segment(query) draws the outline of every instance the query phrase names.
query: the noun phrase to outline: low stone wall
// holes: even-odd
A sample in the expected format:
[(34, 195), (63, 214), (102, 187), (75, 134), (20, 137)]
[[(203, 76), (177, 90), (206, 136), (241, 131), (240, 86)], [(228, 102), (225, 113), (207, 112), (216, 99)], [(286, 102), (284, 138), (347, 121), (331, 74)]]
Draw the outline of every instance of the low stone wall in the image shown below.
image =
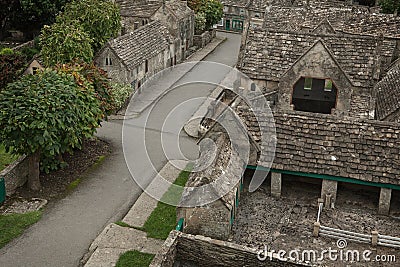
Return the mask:
[(27, 180), (29, 173), (29, 158), (25, 156), (22, 156), (19, 158), (7, 167), (2, 171), (0, 173), (0, 177), (4, 177), (5, 180), (6, 194), (8, 196), (12, 195), (18, 187), (23, 186), (27, 181)]
[(212, 41), (212, 39), (216, 37), (216, 31), (214, 28), (213, 30), (207, 31), (200, 35), (194, 35), (193, 38), (193, 45), (198, 47), (201, 48), (202, 48)]
[(214, 239), (198, 235), (195, 236), (176, 231), (172, 231), (163, 246), (150, 265), (150, 267), (197, 266), (205, 267), (224, 266), (234, 267), (251, 266), (257, 267), (266, 266), (284, 267), (301, 266), (311, 266), (304, 264), (300, 264), (292, 262), (278, 260), (274, 255), (271, 260), (269, 257), (264, 261), (260, 261), (257, 256), (257, 250), (233, 243)]

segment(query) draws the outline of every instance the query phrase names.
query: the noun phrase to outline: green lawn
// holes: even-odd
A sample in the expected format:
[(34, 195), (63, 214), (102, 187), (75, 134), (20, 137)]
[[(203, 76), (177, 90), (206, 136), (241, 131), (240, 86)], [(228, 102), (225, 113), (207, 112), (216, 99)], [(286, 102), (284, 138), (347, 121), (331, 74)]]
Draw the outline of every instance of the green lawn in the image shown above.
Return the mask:
[(11, 155), (10, 153), (6, 153), (6, 152), (3, 146), (1, 144), (0, 147), (0, 171), (4, 169), (7, 165), (11, 163), (19, 157), (17, 156)]
[[(158, 202), (157, 207), (153, 211), (145, 223), (142, 230), (146, 232), (148, 237), (160, 239), (166, 239), (168, 236), (171, 230), (175, 229), (176, 225), (176, 207), (171, 205), (166, 204), (162, 202)], [(177, 203), (182, 195), (183, 188), (170, 187), (168, 191), (163, 195), (162, 200), (167, 201), (170, 203)], [(175, 185), (184, 186), (188, 179), (190, 172), (185, 170), (181, 172), (177, 178), (174, 183)]]
[(155, 255), (140, 252), (135, 250), (136, 251), (128, 251), (121, 255), (117, 263), (116, 262), (116, 267), (148, 267), (153, 259)]
[(22, 234), (24, 230), (30, 226), (38, 221), (41, 217), (43, 211), (36, 211), (23, 214), (18, 214), (0, 215), (0, 248), (7, 244), (8, 242)]

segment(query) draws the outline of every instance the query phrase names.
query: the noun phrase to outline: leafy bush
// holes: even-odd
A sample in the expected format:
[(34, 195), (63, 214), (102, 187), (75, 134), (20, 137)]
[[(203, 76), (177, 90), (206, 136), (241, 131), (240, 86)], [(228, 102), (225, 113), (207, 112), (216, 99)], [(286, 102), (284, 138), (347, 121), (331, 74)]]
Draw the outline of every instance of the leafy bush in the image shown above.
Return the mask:
[(113, 105), (115, 110), (120, 110), (127, 99), (133, 91), (132, 87), (130, 85), (118, 83), (112, 83), (111, 87), (112, 87), (111, 93), (113, 100)]
[(94, 88), (96, 97), (99, 101), (101, 110), (102, 110), (104, 117), (111, 114), (111, 112), (115, 109), (110, 82), (105, 71), (91, 63), (87, 63), (80, 61), (75, 61), (68, 64), (58, 65), (55, 67), (60, 71), (73, 75), (75, 77), (79, 77), (78, 80), (84, 80), (91, 84)]
[(25, 47), (21, 49), (20, 52), (22, 54), (26, 57), (27, 60), (30, 60), (36, 55), (40, 52), (37, 48), (33, 47)]
[(26, 58), (22, 55), (18, 53), (14, 53), (11, 49), (12, 53), (13, 54), (8, 54), (8, 51), (4, 54), (0, 55), (0, 91), (9, 83), (15, 81), (24, 70), (26, 66)]
[(49, 67), (58, 64), (68, 63), (76, 59), (82, 60), (89, 63), (93, 57), (92, 40), (90, 37), (77, 22), (73, 23), (56, 23), (50, 26), (44, 26), (40, 36), (40, 44), (42, 48), (41, 53), (45, 65)]
[(93, 48), (96, 53), (109, 39), (117, 36), (121, 28), (120, 8), (113, 1), (95, 0), (75, 0), (65, 5), (63, 14), (57, 18), (57, 22), (75, 23), (75, 20), (83, 29), (88, 34), (93, 41), (94, 39)]
[(200, 12), (195, 15), (195, 34), (200, 34), (204, 32), (206, 25), (206, 18), (204, 13)]
[(219, 0), (203, 0), (201, 5), (199, 9), (199, 12), (201, 12), (205, 14), (206, 22), (206, 29), (208, 29), (212, 27), (212, 26), (220, 21), (223, 15), (223, 6)]
[(399, 16), (400, 12), (400, 2), (397, 0), (381, 0), (379, 1), (379, 5), (382, 9), (382, 12), (385, 13), (391, 14), (395, 13), (396, 10)]
[(16, 154), (41, 154), (41, 169), (47, 172), (60, 166), (55, 163), (56, 155), (66, 152), (72, 152), (74, 148), (81, 148), (83, 139), (92, 137), (99, 126), (102, 115), (93, 87), (87, 82), (72, 75), (47, 69), (35, 75), (25, 75), (15, 82), (8, 84), (6, 88), (0, 92), (0, 138), (8, 151), (11, 147)]
[(3, 48), (2, 50), (1, 48), (0, 55), (13, 55), (14, 53), (14, 51), (12, 49), (8, 48)]

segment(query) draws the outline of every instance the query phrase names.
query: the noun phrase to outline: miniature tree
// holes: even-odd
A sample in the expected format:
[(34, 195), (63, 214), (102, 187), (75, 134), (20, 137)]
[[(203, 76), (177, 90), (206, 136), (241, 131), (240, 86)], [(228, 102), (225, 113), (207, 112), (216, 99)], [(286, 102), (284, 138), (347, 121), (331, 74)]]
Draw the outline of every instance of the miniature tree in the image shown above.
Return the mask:
[(58, 167), (57, 156), (65, 152), (71, 152), (76, 148), (81, 148), (83, 139), (92, 137), (100, 123), (102, 113), (93, 88), (88, 82), (72, 75), (47, 69), (34, 75), (27, 75), (15, 82), (8, 84), (6, 88), (0, 92), (0, 138), (7, 151), (12, 151), (13, 153), (29, 155), (29, 174), (28, 184), (31, 189), (36, 190), (40, 189), (39, 170), (39, 161), (41, 169), (47, 172)]

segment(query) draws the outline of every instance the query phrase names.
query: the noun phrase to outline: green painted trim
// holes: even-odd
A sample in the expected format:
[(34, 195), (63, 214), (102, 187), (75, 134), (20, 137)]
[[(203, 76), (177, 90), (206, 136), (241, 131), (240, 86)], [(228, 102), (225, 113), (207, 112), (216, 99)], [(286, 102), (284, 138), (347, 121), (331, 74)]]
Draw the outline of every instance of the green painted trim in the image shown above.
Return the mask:
[(176, 230), (179, 231), (183, 231), (184, 218), (180, 218), (176, 227)]
[(6, 196), (6, 192), (5, 181), (4, 177), (0, 177), (0, 204), (4, 202), (5, 202)]
[(398, 185), (389, 184), (373, 182), (360, 180), (357, 179), (344, 177), (327, 175), (321, 174), (308, 173), (293, 171), (289, 171), (263, 167), (261, 166), (257, 166), (247, 165), (247, 169), (266, 171), (269, 172), (269, 171), (274, 172), (285, 174), (293, 175), (312, 178), (322, 179), (336, 181), (340, 182), (344, 182), (362, 185), (364, 185), (383, 188), (387, 188), (391, 189), (400, 190), (400, 186)]

